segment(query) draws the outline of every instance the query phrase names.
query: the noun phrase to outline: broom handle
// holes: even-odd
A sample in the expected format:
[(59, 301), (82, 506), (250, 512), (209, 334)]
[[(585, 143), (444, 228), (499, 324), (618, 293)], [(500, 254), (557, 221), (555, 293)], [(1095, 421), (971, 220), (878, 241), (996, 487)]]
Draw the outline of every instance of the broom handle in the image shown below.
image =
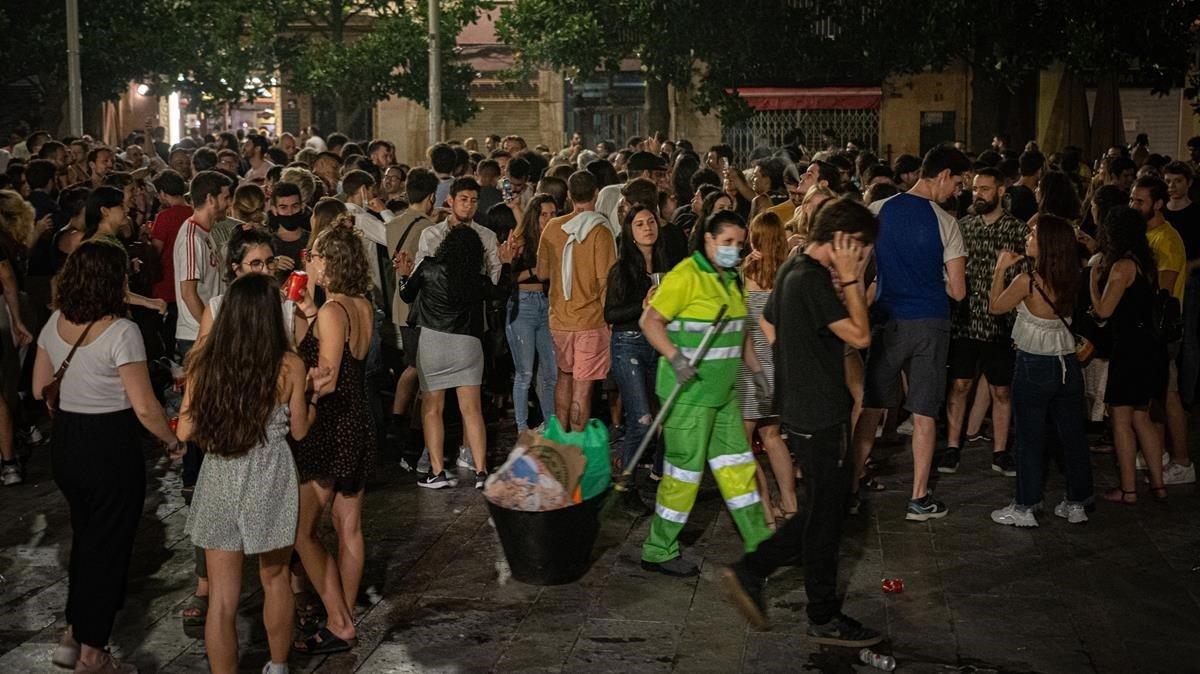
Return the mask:
[[(623, 470), (621, 478), (622, 483), (633, 474), (638, 461), (644, 453), (653, 439), (657, 430), (665, 420), (685, 384), (676, 381), (671, 393), (663, 403), (639, 445), (635, 453)], [(703, 360), (713, 341), (723, 328), (728, 305), (722, 305), (718, 311), (712, 325), (708, 327), (690, 362), (693, 368), (697, 368)]]

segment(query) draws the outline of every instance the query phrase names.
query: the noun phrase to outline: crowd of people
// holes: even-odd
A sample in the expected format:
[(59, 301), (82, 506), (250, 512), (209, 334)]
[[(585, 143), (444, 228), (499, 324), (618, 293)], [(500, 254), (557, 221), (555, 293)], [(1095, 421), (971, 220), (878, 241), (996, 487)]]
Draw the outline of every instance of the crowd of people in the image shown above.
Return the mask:
[[(533, 432), (554, 415), (568, 432), (599, 416), (612, 428), (615, 472), (633, 462), (663, 399), (676, 396), (639, 475), (657, 483), (654, 507), (631, 501), (652, 519), (641, 567), (677, 577), (699, 573), (678, 543), (708, 464), (747, 551), (723, 573), (736, 604), (754, 625), (767, 625), (764, 579), (797, 555), (804, 559), (810, 636), (822, 644), (871, 645), (881, 635), (842, 613), (836, 580), (841, 522), (861, 511), (869, 493), (883, 490), (877, 439), (911, 434), (913, 477), (905, 520), (922, 522), (948, 515), (953, 478), (965, 451), (990, 447), (992, 471), (1014, 479), (1012, 501), (990, 515), (995, 523), (1032, 528), (1044, 522), (1046, 469), (1061, 468), (1068, 489), (1051, 512), (1071, 524), (1086, 522), (1095, 507), (1091, 453), (1114, 453), (1116, 486), (1100, 498), (1129, 507), (1139, 502), (1137, 470), (1146, 470), (1150, 498), (1164, 502), (1168, 486), (1195, 482), (1186, 429), (1200, 371), (1200, 206), (1193, 202), (1200, 138), (1190, 140), (1186, 161), (1115, 145), (1090, 168), (1077, 147), (1046, 155), (1031, 141), (1018, 153), (1002, 135), (978, 154), (950, 144), (886, 161), (856, 142), (809, 151), (796, 132), (744, 159), (721, 143), (705, 149), (657, 135), (588, 146), (577, 133), (561, 151), (510, 136), (437, 143), (417, 167), (398, 163), (390, 141), (359, 142), (308, 126), (300, 136), (253, 128), (164, 143), (165, 130), (150, 123), (117, 146), (34, 131), (0, 151), (0, 381), (0, 482), (22, 484), (24, 459), (48, 434), (53, 475), (70, 508), (72, 529), (67, 624), (53, 662), (80, 672), (134, 672), (106, 650), (121, 603), (145, 490), (144, 439), (153, 435), (181, 465), (197, 587), (181, 618), (188, 633), (203, 636), (213, 671), (238, 669), (236, 619), (244, 555), (258, 555), (271, 673), (286, 672), (289, 651), (322, 655), (356, 647), (354, 616), (366, 553), (361, 521), (364, 486), (380, 470), (407, 470), (421, 489), (455, 488), (463, 472), (482, 490), (496, 422)], [(329, 551), (317, 534), (327, 511), (337, 538)]]

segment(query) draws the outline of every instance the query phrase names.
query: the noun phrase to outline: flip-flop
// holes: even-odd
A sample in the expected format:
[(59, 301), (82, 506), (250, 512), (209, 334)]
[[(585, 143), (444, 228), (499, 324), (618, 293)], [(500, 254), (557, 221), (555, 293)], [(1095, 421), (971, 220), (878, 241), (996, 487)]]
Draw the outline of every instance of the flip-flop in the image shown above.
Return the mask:
[(293, 650), (303, 654), (312, 655), (330, 654), (348, 651), (357, 645), (357, 639), (344, 640), (336, 636), (326, 628), (322, 627), (313, 634), (302, 641), (293, 644)]

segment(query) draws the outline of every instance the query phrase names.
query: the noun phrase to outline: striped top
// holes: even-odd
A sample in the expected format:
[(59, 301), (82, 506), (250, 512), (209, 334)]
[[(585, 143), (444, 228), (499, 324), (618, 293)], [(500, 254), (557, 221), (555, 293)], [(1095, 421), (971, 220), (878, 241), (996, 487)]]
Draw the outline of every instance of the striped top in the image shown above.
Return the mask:
[[(771, 346), (761, 328), (758, 321), (771, 294), (770, 290), (749, 291), (747, 298), (747, 309), (746, 330), (757, 358), (769, 382), (775, 382), (773, 358)], [(750, 369), (744, 362), (739, 365), (737, 384), (740, 397), (742, 416), (743, 420), (755, 420), (778, 416), (772, 397), (760, 398), (757, 394)]]
[[(694, 253), (665, 275), (649, 305), (668, 320), (667, 331), (670, 339), (689, 360), (695, 355), (707, 331), (722, 306), (726, 306), (725, 323), (721, 332), (712, 342), (704, 360), (698, 366), (698, 377), (684, 386), (678, 401), (685, 404), (709, 407), (721, 407), (730, 401), (735, 393), (738, 368), (742, 358), (742, 348), (746, 315), (745, 295), (734, 272), (726, 272), (724, 281), (702, 253)], [(675, 376), (668, 360), (664, 358), (659, 361), (656, 383), (656, 394), (661, 398), (667, 398), (675, 386)]]

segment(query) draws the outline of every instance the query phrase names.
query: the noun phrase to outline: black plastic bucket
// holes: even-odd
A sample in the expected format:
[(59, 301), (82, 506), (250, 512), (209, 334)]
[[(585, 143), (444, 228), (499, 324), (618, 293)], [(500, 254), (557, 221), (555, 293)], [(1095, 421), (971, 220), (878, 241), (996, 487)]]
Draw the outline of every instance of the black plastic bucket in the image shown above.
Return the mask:
[(487, 502), (513, 578), (521, 582), (537, 585), (559, 585), (573, 582), (584, 576), (590, 567), (592, 550), (599, 531), (599, 513), (608, 491), (577, 505), (544, 512), (530, 512), (510, 510)]

